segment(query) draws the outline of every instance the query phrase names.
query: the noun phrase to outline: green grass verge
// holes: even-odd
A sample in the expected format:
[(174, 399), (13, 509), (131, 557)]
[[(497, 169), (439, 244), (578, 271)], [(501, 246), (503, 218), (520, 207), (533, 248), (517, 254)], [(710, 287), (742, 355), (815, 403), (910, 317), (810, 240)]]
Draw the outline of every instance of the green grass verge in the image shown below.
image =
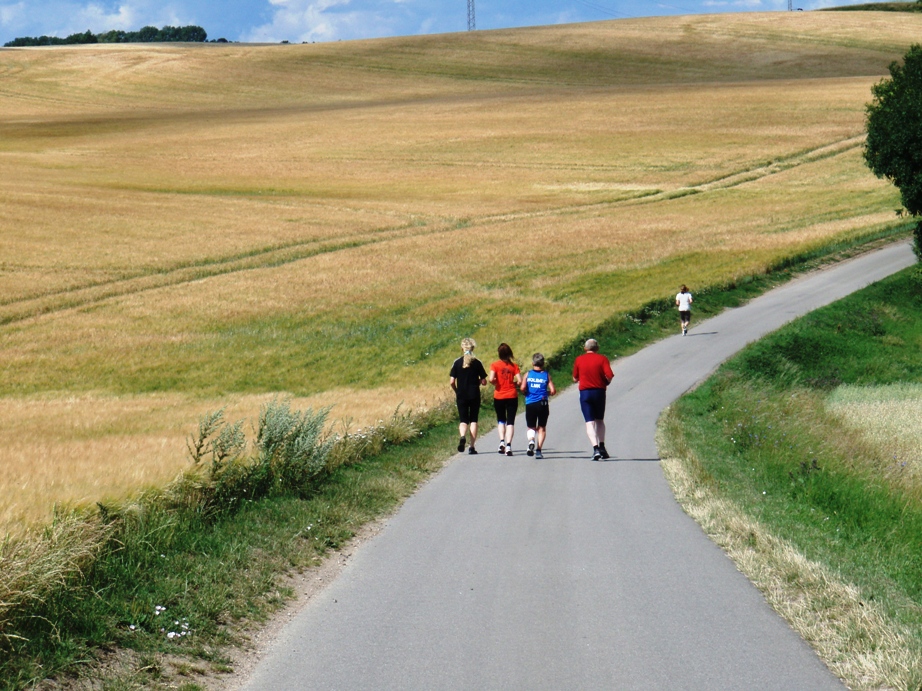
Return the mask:
[[(825, 401), (838, 385), (870, 386), (922, 381), (922, 362), (917, 351), (922, 339), (922, 270), (914, 267), (800, 319), (751, 346), (725, 364), (710, 380), (678, 401), (667, 417), (666, 446), (677, 451), (700, 490), (714, 502), (727, 502), (767, 534), (789, 546), (836, 579), (859, 590), (854, 606), (881, 618), (881, 629), (870, 632), (860, 624), (840, 633), (839, 642), (812, 641), (829, 664), (853, 688), (922, 689), (922, 486), (901, 476), (891, 457), (830, 410)], [(795, 584), (793, 596), (814, 604), (793, 616), (792, 624), (803, 633), (833, 616), (823, 598), (794, 570), (777, 578)], [(874, 665), (852, 666), (836, 654), (848, 645), (853, 659), (881, 658)], [(898, 641), (891, 655), (884, 654), (888, 639)]]
[[(330, 550), (339, 547), (363, 525), (390, 512), (453, 453), (457, 428), (451, 408), (410, 421), (420, 430), (398, 446), (375, 442), (345, 455), (310, 491), (240, 502), (236, 512), (207, 512), (188, 485), (178, 501), (153, 494), (115, 512), (127, 517), (99, 548), (74, 559), (74, 566), (0, 624), (0, 689), (28, 688), (43, 679), (102, 679), (104, 688), (197, 687), (196, 676), (228, 672), (227, 646), (236, 644), (251, 622), (263, 621), (292, 594), (278, 585), (281, 574), (311, 567)], [(614, 317), (588, 334), (577, 335), (570, 347), (552, 357), (555, 368), (567, 372), (586, 335), (597, 337), (608, 354), (627, 354), (676, 330), (675, 306), (661, 300), (636, 313)], [(859, 241), (846, 247), (827, 247), (789, 260), (769, 273), (724, 286), (696, 291), (696, 319), (740, 304), (808, 268), (863, 247)], [(489, 413), (484, 410), (482, 434), (490, 430)], [(126, 663), (112, 665), (113, 656)]]

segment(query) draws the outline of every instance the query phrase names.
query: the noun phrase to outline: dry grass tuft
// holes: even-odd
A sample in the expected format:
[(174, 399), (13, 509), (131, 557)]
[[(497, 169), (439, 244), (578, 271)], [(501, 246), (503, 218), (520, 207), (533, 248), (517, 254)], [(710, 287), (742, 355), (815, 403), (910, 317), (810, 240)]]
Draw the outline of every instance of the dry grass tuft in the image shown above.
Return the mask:
[(40, 533), (20, 538), (7, 538), (0, 546), (0, 640), (16, 637), (9, 633), (9, 625), (17, 610), (32, 607), (44, 601), (57, 589), (66, 587), (71, 580), (80, 576), (91, 563), (103, 545), (109, 529), (97, 519), (86, 518), (75, 514), (60, 514)]

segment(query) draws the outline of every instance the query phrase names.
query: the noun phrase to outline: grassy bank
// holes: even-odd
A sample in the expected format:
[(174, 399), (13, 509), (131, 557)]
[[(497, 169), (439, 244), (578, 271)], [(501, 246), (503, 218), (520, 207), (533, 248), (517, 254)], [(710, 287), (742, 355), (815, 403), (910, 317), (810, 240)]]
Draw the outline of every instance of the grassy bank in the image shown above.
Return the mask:
[[(230, 670), (227, 649), (283, 603), (291, 592), (280, 586), (283, 573), (308, 568), (354, 535), (361, 526), (389, 512), (452, 454), (457, 430), (451, 406), (415, 415), (397, 416), (382, 425), (349, 435), (325, 449), (322, 467), (311, 461), (305, 478), (290, 477), (283, 492), (263, 474), (234, 470), (234, 458), (269, 458), (254, 446), (249, 455), (239, 453), (234, 424), (206, 424), (193, 436), (191, 449), (199, 461), (185, 478), (164, 491), (147, 493), (131, 503), (101, 507), (101, 515), (63, 516), (43, 536), (5, 545), (0, 555), (6, 575), (30, 559), (20, 580), (3, 582), (2, 602), (18, 598), (19, 606), (0, 612), (0, 678), (8, 689), (24, 688), (45, 677), (73, 678), (106, 676), (114, 688), (159, 687), (185, 680), (192, 689), (198, 679)], [(744, 278), (734, 284), (698, 291), (701, 317), (741, 303), (804, 270), (866, 248), (858, 245), (791, 258), (773, 271)], [(608, 354), (627, 354), (676, 330), (674, 306), (658, 301), (633, 314), (616, 316), (591, 331)], [(575, 338), (568, 349), (551, 357), (562, 380), (586, 334)], [(492, 416), (484, 410), (484, 432)]]
[(763, 591), (771, 603), (814, 646), (833, 671), (855, 689), (895, 688), (915, 691), (922, 687), (922, 450), (911, 413), (922, 397), (922, 369), (917, 350), (922, 338), (922, 274), (916, 266), (801, 319), (753, 345), (723, 366), (713, 378), (675, 404), (664, 418), (661, 429), (666, 468), (680, 501)]
[[(4, 605), (0, 611), (0, 689), (27, 689), (50, 677), (63, 685), (103, 680), (111, 688), (164, 688), (179, 681), (186, 688), (199, 688), (195, 679), (230, 671), (224, 652), (292, 595), (279, 581), (285, 573), (313, 567), (329, 550), (338, 548), (365, 524), (389, 512), (451, 455), (456, 428), (444, 422), (453, 411), (442, 409), (415, 416), (397, 416), (380, 426), (335, 441), (308, 435), (309, 464), (298, 463), (286, 468), (275, 460), (266, 462), (265, 443), (237, 463), (206, 452), (198, 466), (172, 486), (122, 505), (100, 506), (97, 515), (63, 514), (42, 536), (2, 546), (0, 588)], [(302, 419), (322, 424), (322, 414), (305, 413)], [(266, 440), (265, 426), (260, 423), (260, 436)], [(274, 460), (286, 455), (269, 450)], [(21, 577), (9, 578), (17, 568)]]

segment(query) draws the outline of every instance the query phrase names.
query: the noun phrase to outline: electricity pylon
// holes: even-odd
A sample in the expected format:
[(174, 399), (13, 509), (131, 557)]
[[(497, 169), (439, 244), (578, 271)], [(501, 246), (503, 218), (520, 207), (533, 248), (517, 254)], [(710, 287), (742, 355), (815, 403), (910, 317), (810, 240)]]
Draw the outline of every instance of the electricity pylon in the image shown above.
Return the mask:
[(468, 29), (468, 31), (473, 31), (476, 29), (475, 22), (475, 7), (474, 0), (467, 0)]

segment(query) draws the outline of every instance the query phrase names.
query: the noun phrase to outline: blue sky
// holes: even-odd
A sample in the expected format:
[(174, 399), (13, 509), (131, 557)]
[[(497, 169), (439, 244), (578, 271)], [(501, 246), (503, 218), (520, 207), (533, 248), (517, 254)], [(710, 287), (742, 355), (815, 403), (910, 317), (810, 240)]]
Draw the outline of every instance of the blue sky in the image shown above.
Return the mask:
[[(16, 37), (46, 35), (63, 36), (88, 30), (98, 33), (111, 29), (136, 30), (146, 25), (199, 25), (206, 29), (210, 38), (222, 37), (235, 41), (329, 41), (462, 31), (467, 30), (467, 0), (0, 0), (0, 45)], [(662, 3), (650, 0), (475, 0), (476, 28), (481, 30), (660, 15), (787, 10), (787, 0), (670, 0)], [(794, 0), (794, 6), (808, 10), (835, 5), (856, 4), (867, 0)]]

